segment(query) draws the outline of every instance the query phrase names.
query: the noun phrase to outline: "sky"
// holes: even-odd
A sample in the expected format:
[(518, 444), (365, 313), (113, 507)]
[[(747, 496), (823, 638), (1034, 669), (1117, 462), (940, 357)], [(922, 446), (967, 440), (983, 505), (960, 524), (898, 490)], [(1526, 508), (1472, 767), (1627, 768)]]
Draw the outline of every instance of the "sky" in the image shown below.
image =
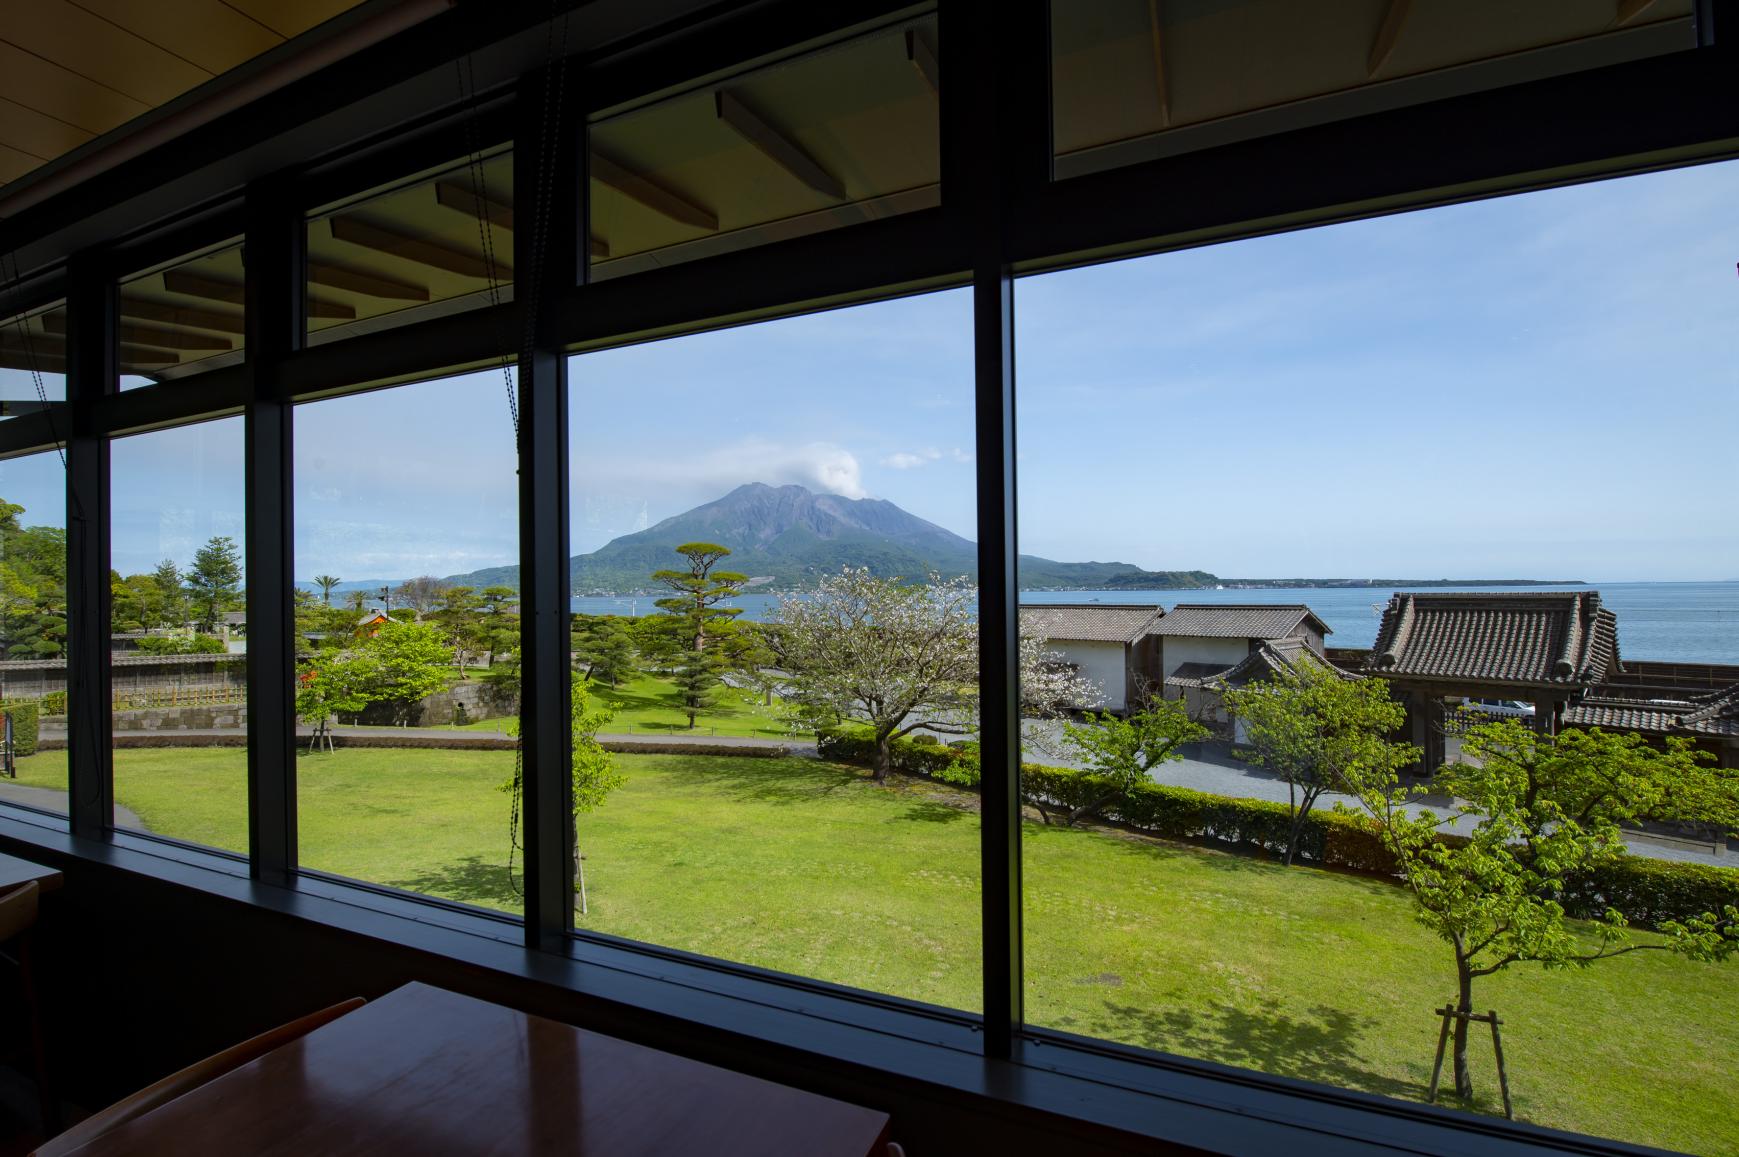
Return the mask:
[[(1739, 403), (1739, 162), (1514, 196), (1024, 278), (1015, 291), (1021, 550), (1065, 561), (1124, 561), (1155, 569), (1205, 569), (1224, 577), (1533, 577), (1617, 581), (1739, 579), (1733, 462)], [(572, 535), (576, 554), (714, 498), (745, 482), (795, 483), (848, 497), (880, 497), (969, 538), (975, 538), (969, 295), (957, 290), (577, 356), (571, 361)], [(499, 371), (458, 377), (297, 407), (296, 578), (329, 572), (351, 581), (451, 574), (517, 560), (512, 430)], [(242, 537), (240, 419), (116, 442), (114, 565), (127, 574), (190, 555), (212, 533)], [(62, 521), (59, 461), (52, 455), (0, 463), (0, 496), (27, 506), (26, 522)], [(0, 397), (34, 393), (25, 377), (0, 370)]]

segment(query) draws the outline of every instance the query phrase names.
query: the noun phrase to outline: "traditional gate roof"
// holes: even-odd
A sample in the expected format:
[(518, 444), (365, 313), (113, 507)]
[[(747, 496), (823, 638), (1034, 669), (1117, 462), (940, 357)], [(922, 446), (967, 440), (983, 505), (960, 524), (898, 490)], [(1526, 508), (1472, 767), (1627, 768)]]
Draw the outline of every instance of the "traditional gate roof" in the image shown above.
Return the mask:
[(1598, 590), (1542, 593), (1395, 593), (1385, 612), (1365, 670), (1378, 675), (1448, 681), (1588, 688), (1619, 668), (1616, 617), (1602, 606)]

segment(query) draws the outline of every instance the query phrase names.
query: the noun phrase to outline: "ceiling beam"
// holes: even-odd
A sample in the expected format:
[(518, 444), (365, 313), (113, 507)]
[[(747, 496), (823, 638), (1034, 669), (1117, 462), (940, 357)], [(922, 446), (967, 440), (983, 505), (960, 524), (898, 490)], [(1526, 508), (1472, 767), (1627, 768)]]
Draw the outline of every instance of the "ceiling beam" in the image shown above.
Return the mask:
[(245, 303), (243, 284), (239, 282), (221, 281), (183, 270), (177, 269), (163, 272), (164, 288), (170, 292), (228, 304), (241, 305)]
[(715, 106), (717, 117), (782, 169), (816, 192), (837, 200), (844, 200), (846, 196), (843, 184), (800, 146), (771, 126), (727, 90), (715, 90)]
[[(174, 350), (205, 350), (226, 351), (234, 348), (233, 343), (227, 338), (141, 325), (123, 324), (118, 328), (121, 342)], [(65, 335), (67, 322), (64, 312), (55, 312), (42, 317), (44, 330), (50, 334)]]
[(915, 28), (905, 33), (906, 58), (928, 85), (933, 94), (939, 94), (939, 64), (934, 52), (928, 43)]
[(590, 176), (601, 184), (644, 206), (676, 222), (710, 231), (718, 231), (719, 225), (716, 214), (655, 182), (594, 151), (590, 159)]
[(1168, 78), (1161, 27), (1161, 0), (1148, 0), (1148, 9), (1151, 49), (1155, 71), (1155, 82), (1161, 127), (1171, 127), (1171, 116)]
[[(481, 197), (471, 189), (455, 182), (437, 182), (435, 187), (437, 204), (462, 213), (474, 220), (481, 215), (492, 224), (508, 232), (514, 231), (514, 211), (512, 207), (497, 201)], [(592, 257), (608, 257), (610, 253), (608, 243), (593, 233), (590, 237), (590, 252)]]
[(123, 291), (120, 301), (120, 313), (123, 318), (157, 322), (178, 327), (212, 330), (224, 333), (242, 334), (244, 330), (243, 315), (151, 302), (128, 297)]
[(1399, 39), (1410, 12), (1411, 0), (1389, 0), (1367, 59), (1367, 77), (1374, 76), (1388, 60)]
[(180, 354), (172, 350), (156, 348), (151, 346), (124, 342), (118, 347), (122, 363), (137, 366), (143, 365), (156, 366), (177, 365), (180, 361)]
[[(244, 305), (242, 286), (238, 283), (220, 281), (180, 270), (170, 270), (163, 274), (165, 289), (169, 292), (230, 304)], [(347, 304), (322, 300), (310, 296), (307, 305), (308, 317), (351, 320), (356, 317), (355, 308)], [(310, 263), (308, 277), (309, 282), (317, 281), (315, 273), (317, 266)], [(121, 308), (124, 316), (133, 316), (124, 300)], [(428, 300), (424, 289), (424, 297), (410, 300)]]
[(500, 263), (491, 264), (484, 255), (458, 250), (437, 242), (379, 227), (352, 217), (332, 217), (328, 222), (331, 235), (334, 239), (382, 254), (458, 275), (484, 281), (507, 282), (512, 280), (512, 268)]
[(1618, 0), (1613, 26), (1621, 27), (1641, 16), (1655, 4), (1656, 0)]
[[(310, 283), (384, 299), (424, 302), (431, 300), (428, 288), (377, 275), (310, 261), (307, 266), (307, 279)], [(327, 316), (314, 311), (310, 302), (310, 316)]]
[(439, 181), (435, 186), (437, 204), (458, 211), (473, 219), (483, 216), (492, 224), (511, 232), (514, 228), (514, 210), (510, 205), (482, 196), (466, 186), (450, 181)]

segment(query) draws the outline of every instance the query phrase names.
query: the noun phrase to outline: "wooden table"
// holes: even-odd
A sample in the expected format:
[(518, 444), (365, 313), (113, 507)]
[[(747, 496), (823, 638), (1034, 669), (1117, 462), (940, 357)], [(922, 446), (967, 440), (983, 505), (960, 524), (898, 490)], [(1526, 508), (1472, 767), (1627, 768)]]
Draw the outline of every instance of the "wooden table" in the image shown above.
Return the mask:
[(432, 1154), (755, 1155), (789, 1154), (816, 1157), (883, 1157), (887, 1138), (888, 1115), (632, 1044), (414, 982), (177, 1099), (78, 1149), (77, 1154), (381, 1154), (410, 1157)]
[(62, 887), (64, 880), (60, 871), (4, 854), (0, 854), (0, 893), (34, 880), (43, 892), (55, 891)]

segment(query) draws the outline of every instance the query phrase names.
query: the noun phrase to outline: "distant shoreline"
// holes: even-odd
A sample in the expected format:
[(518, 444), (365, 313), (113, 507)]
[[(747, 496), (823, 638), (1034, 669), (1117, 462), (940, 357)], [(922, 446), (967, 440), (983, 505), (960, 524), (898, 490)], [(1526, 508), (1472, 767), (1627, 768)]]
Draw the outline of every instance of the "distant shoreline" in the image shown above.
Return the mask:
[[(1586, 580), (1554, 579), (1549, 580), (1531, 579), (1327, 579), (1296, 578), (1292, 579), (1222, 579), (1213, 584), (1187, 586), (1132, 583), (1115, 585), (1104, 589), (1113, 590), (1278, 589), (1441, 588), (1445, 587), (1588, 586)], [(1083, 589), (1077, 587), (1022, 588), (1024, 590), (1054, 590)]]

